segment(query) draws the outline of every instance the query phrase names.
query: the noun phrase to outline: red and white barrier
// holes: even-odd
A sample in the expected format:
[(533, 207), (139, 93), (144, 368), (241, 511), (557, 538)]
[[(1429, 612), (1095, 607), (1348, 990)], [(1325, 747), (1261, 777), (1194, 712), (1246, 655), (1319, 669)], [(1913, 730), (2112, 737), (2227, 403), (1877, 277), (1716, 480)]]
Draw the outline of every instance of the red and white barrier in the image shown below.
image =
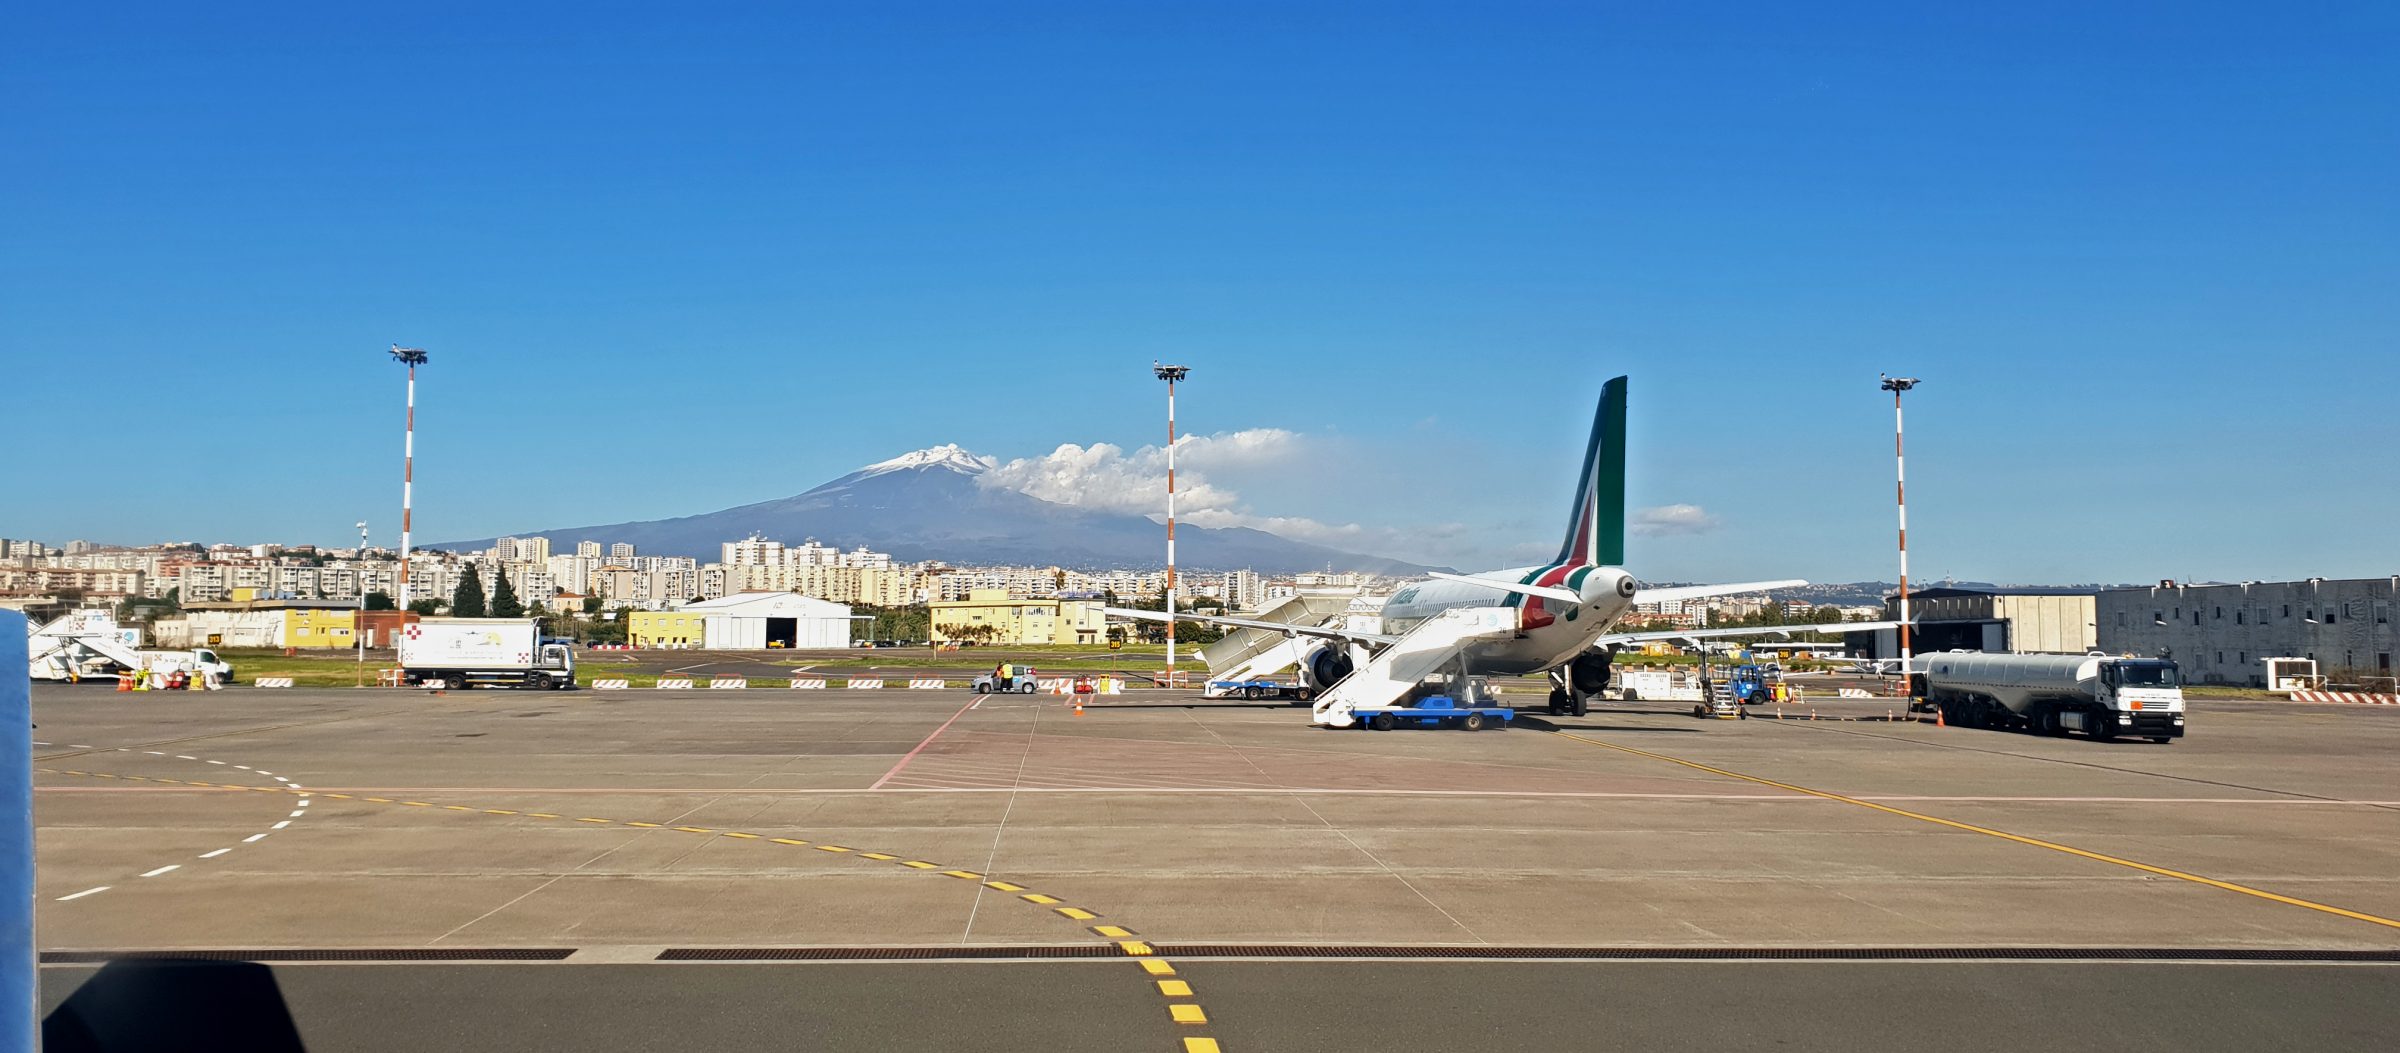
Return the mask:
[(823, 678), (792, 678), (789, 682), (788, 686), (793, 689), (822, 690), (828, 688), (828, 681)]
[(2400, 705), (2400, 696), (2381, 694), (2303, 690), (2292, 692), (2292, 701), (2319, 703), (2368, 704), (2375, 705)]
[(630, 688), (630, 681), (626, 679), (595, 679), (590, 687), (595, 690), (624, 690)]
[(666, 690), (687, 690), (694, 688), (694, 680), (687, 678), (660, 678), (655, 685), (655, 689)]
[(294, 686), (294, 679), (290, 677), (259, 677), (254, 680), (254, 686), (265, 688), (290, 688)]
[(942, 690), (948, 688), (947, 681), (936, 678), (909, 678), (907, 687), (912, 690)]
[(715, 677), (710, 680), (708, 688), (714, 690), (730, 690), (747, 689), (747, 678), (737, 677)]
[(847, 681), (846, 688), (855, 690), (864, 689), (880, 689), (884, 687), (884, 681), (879, 678), (851, 678)]

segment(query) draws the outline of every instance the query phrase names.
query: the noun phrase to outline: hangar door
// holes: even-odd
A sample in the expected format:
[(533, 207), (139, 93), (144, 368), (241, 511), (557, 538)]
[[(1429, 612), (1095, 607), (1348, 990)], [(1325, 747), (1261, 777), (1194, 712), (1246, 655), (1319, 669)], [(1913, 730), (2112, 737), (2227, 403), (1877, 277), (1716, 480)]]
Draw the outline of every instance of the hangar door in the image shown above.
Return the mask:
[(767, 617), (765, 621), (765, 646), (772, 647), (792, 648), (798, 646), (798, 619), (794, 617)]

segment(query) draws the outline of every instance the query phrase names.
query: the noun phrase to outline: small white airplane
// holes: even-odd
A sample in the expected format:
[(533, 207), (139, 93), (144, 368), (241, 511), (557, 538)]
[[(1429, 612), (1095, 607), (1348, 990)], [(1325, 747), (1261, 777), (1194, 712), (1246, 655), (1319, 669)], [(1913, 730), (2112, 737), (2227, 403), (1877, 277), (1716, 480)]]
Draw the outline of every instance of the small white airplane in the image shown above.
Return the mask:
[[(1434, 573), (1393, 593), (1382, 609), (1383, 633), (1179, 612), (1173, 618), (1326, 640), (1297, 663), (1304, 682), (1319, 696), (1432, 619), (1461, 608), (1513, 607), (1516, 631), (1505, 638), (1479, 639), (1460, 648), (1455, 660), (1462, 671), (1480, 675), (1548, 675), (1553, 685), (1548, 704), (1551, 714), (1580, 716), (1609, 683), (1613, 658), (1620, 647), (1644, 641), (1789, 634), (1825, 630), (1827, 625), (1804, 625), (1625, 632), (1610, 631), (1637, 603), (1667, 602), (1804, 585), (1800, 579), (1644, 589), (1624, 568), (1626, 376), (1604, 384), (1564, 540), (1556, 558), (1542, 565), (1468, 574)], [(1170, 616), (1154, 611), (1107, 608), (1109, 616), (1165, 622)], [(1843, 623), (1837, 631), (1874, 630), (1897, 622)]]

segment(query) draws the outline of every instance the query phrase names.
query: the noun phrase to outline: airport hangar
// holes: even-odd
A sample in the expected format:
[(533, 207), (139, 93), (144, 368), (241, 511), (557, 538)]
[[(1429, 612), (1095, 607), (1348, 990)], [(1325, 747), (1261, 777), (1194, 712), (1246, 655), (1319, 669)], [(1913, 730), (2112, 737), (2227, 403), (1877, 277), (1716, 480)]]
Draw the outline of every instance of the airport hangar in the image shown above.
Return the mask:
[[(1911, 635), (1911, 650), (1918, 654), (1956, 649), (1992, 652), (2081, 654), (2097, 647), (2096, 589), (2068, 587), (2022, 587), (1988, 588), (1942, 586), (1910, 593), (1911, 614), (1916, 623)], [(1845, 645), (1852, 654), (1871, 658), (1897, 658), (1901, 654), (1896, 629), (1845, 633)], [(1887, 598), (1884, 619), (1897, 620), (1900, 615), (1897, 595)]]
[(821, 649), (850, 647), (853, 616), (850, 606), (788, 592), (748, 592), (687, 604), (669, 611), (630, 611), (627, 631), (631, 642), (641, 647), (693, 647), (715, 649), (762, 649), (771, 647)]

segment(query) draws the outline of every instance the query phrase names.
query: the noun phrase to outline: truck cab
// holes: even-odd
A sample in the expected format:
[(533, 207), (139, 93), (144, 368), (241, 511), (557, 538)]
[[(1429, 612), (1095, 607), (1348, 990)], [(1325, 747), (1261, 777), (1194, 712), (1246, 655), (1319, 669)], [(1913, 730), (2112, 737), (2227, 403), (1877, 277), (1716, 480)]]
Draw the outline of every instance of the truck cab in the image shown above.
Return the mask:
[(2162, 659), (2119, 658), (2101, 662), (2095, 696), (2103, 713), (2093, 715), (2098, 719), (2113, 720), (2115, 727), (2102, 728), (2096, 724), (2083, 730), (2103, 735), (2122, 734), (2149, 737), (2163, 741), (2183, 735), (2185, 703), (2180, 690), (2179, 670), (2174, 662)]

